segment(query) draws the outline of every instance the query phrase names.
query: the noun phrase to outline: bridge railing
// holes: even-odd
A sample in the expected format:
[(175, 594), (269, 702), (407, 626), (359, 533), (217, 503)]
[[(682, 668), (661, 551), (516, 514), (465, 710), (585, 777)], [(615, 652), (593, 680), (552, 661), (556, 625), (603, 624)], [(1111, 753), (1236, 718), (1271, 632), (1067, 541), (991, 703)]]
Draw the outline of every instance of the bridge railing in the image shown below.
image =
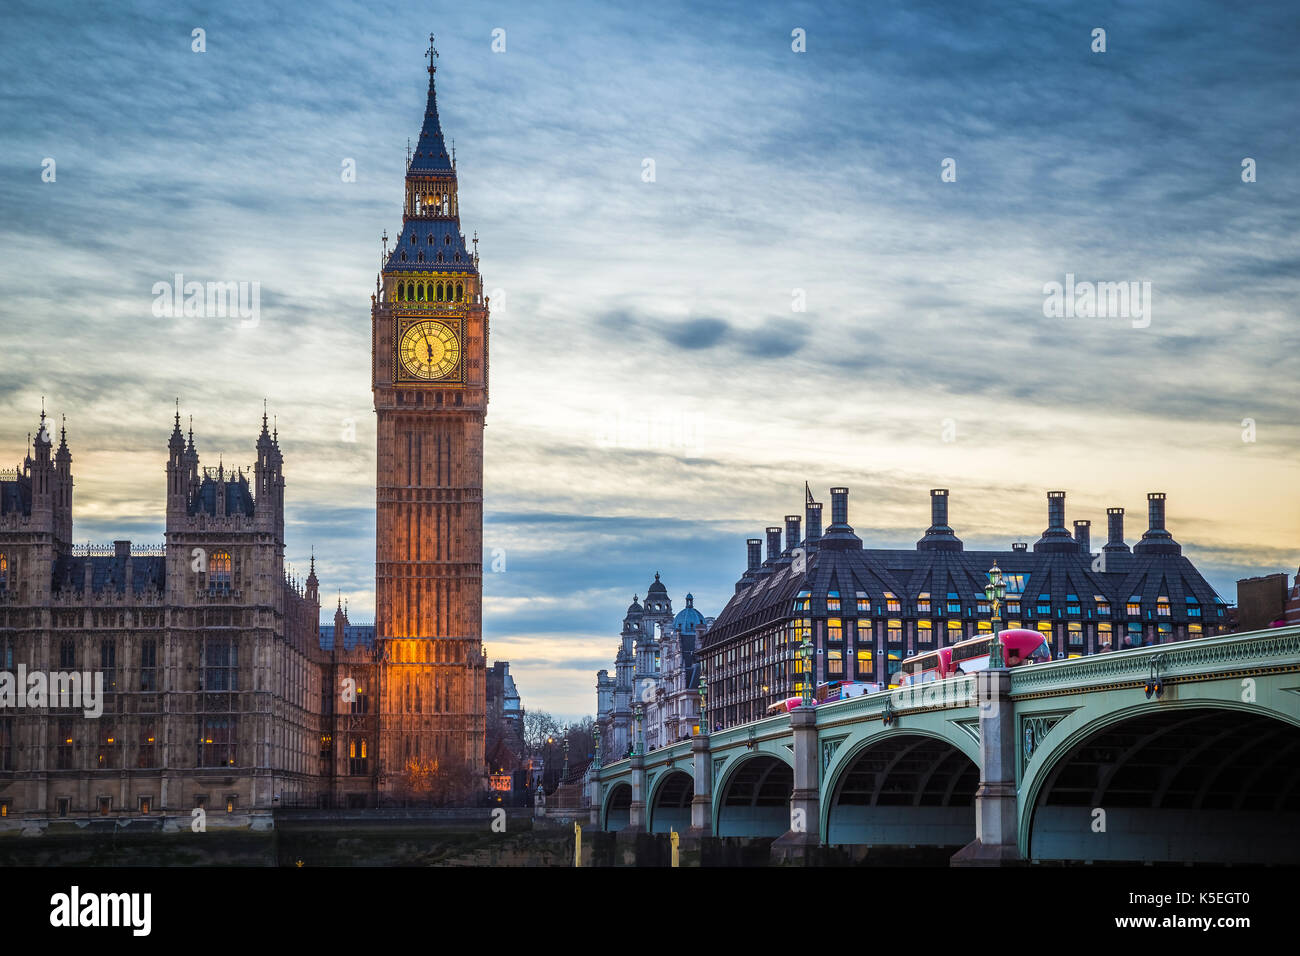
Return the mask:
[(1146, 680), (1155, 668), (1162, 678), (1182, 677), (1248, 668), (1263, 665), (1300, 663), (1300, 626), (1290, 626), (1116, 651), (1074, 659), (1013, 668), (1011, 689), (1013, 697), (1070, 689)]

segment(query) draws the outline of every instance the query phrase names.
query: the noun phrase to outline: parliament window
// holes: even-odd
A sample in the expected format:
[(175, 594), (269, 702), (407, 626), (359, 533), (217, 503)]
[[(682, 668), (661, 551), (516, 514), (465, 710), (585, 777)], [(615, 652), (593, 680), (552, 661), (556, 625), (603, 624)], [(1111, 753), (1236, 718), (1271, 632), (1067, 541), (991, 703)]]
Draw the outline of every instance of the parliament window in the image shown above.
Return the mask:
[(206, 691), (238, 691), (238, 654), (236, 641), (228, 638), (205, 638), (202, 678), (200, 689)]
[(841, 598), (838, 590), (828, 591), (826, 600), (828, 612), (837, 612), (841, 610)]
[(827, 618), (827, 641), (840, 642), (843, 640), (843, 632), (842, 619), (838, 618)]
[(917, 609), (918, 613), (931, 613), (931, 599), (930, 592), (919, 592), (917, 600)]
[(933, 640), (933, 623), (929, 620), (921, 620), (917, 622), (917, 642), (923, 644), (930, 644)]
[(72, 720), (62, 717), (58, 722), (58, 731), (56, 751), (56, 769), (64, 770), (73, 769), (73, 754), (74, 746), (72, 726)]
[(857, 612), (862, 613), (869, 614), (871, 609), (870, 600), (868, 595), (865, 591), (859, 590), (856, 592)]
[(139, 731), (139, 744), (137, 752), (137, 768), (151, 768), (157, 765), (156, 756), (156, 738), (154, 724), (150, 722), (142, 722)]
[(157, 644), (155, 639), (147, 639), (141, 641), (140, 650), (140, 691), (151, 692), (157, 690), (157, 675), (156, 666)]
[(831, 650), (827, 652), (827, 674), (841, 677), (844, 673), (843, 653), (838, 650)]
[(236, 747), (238, 718), (234, 716), (203, 718), (199, 745), (198, 766), (203, 767), (236, 766)]
[(886, 610), (889, 612), (897, 612), (901, 610), (900, 600), (891, 592), (887, 591), (883, 593), (886, 601)]
[(223, 551), (216, 551), (209, 557), (208, 574), (208, 589), (230, 590), (232, 582), (232, 559), (230, 553)]
[(101, 670), (103, 674), (104, 689), (107, 693), (116, 691), (116, 641), (111, 638), (106, 638), (101, 641)]
[(8, 574), (8, 560), (5, 553), (0, 552), (0, 590), (7, 588)]

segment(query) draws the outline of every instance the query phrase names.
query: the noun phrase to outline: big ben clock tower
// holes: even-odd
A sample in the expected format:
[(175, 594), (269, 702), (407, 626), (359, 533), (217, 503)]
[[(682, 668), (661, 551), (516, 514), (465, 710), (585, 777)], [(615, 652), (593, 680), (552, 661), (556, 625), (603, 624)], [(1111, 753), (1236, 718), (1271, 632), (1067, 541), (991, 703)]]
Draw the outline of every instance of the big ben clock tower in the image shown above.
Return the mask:
[(407, 163), (402, 230), (386, 258), (372, 302), (373, 390), (377, 420), (376, 637), (379, 656), (379, 785), (385, 790), (427, 787), (432, 773), (476, 784), (483, 779), (485, 754), (485, 665), (482, 647), (482, 531), (483, 435), (487, 400), (488, 310), (475, 253), (469, 253), (460, 227), (456, 168), (441, 131), (435, 95), (436, 52), (430, 35), (427, 106), (418, 142)]

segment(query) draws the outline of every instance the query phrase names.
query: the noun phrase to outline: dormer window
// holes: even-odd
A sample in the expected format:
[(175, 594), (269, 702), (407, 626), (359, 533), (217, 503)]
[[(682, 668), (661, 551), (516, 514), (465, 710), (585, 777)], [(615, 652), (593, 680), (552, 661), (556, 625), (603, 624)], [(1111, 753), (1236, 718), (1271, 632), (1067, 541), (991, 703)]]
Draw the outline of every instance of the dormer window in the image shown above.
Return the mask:
[(451, 236), (447, 235), (444, 240), (444, 244), (446, 245), (450, 245), (451, 243)]
[(421, 250), (417, 257), (417, 262), (424, 263), (424, 254)]
[(428, 244), (433, 246), (434, 242), (434, 237), (431, 233), (428, 238)]

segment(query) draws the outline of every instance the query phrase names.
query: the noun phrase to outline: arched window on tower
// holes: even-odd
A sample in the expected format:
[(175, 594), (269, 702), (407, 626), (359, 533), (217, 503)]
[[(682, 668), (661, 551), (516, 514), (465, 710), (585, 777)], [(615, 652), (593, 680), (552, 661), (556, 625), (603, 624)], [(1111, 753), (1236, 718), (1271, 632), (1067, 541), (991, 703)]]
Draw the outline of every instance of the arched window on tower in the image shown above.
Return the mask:
[(223, 551), (218, 551), (211, 554), (209, 558), (207, 583), (209, 589), (230, 590), (232, 582), (232, 559), (230, 553)]
[(428, 244), (433, 246), (434, 242), (434, 237), (432, 233), (428, 236)]
[(463, 283), (456, 283), (456, 293), (455, 298), (457, 302), (463, 301)]
[(443, 215), (448, 215), (450, 206), (449, 200), (448, 196), (444, 195), (442, 201), (441, 207)]
[(420, 283), (417, 287), (417, 301), (426, 301), (426, 287), (424, 283)]
[(417, 261), (423, 263), (425, 258), (423, 250), (417, 254)]
[(0, 590), (4, 590), (7, 586), (8, 572), (8, 560), (6, 555), (0, 551)]
[(437, 301), (443, 301), (443, 285), (440, 283), (438, 283), (437, 288)]

